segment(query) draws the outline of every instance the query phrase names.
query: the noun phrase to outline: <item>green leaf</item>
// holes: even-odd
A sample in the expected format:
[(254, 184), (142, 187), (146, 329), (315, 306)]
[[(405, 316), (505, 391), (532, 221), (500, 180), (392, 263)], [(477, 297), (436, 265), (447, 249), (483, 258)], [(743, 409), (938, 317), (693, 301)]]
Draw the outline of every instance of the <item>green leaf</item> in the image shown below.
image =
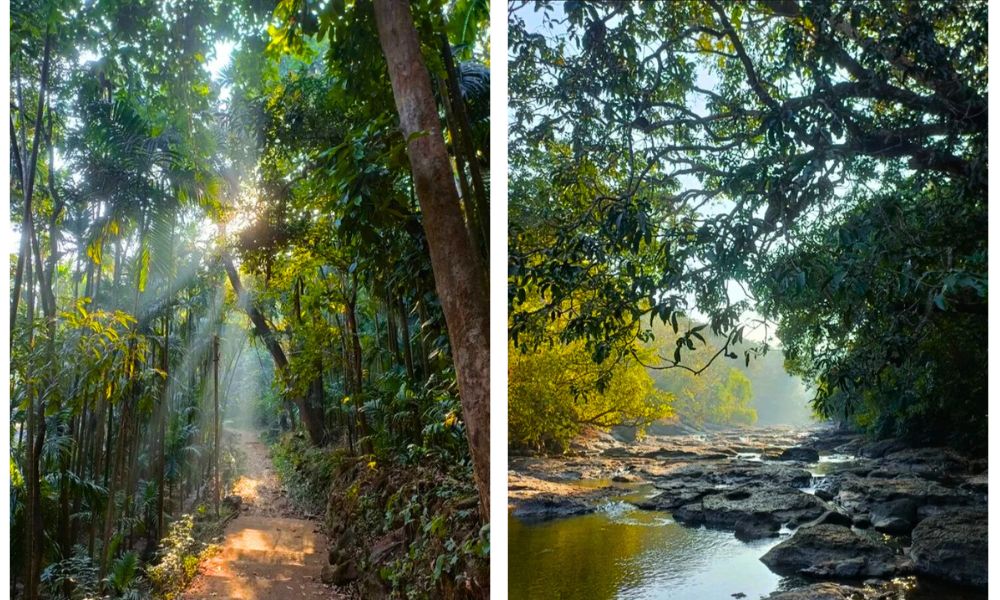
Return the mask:
[(144, 291), (147, 283), (150, 263), (150, 252), (148, 246), (143, 248), (140, 260), (140, 267), (138, 277), (138, 289), (141, 293)]

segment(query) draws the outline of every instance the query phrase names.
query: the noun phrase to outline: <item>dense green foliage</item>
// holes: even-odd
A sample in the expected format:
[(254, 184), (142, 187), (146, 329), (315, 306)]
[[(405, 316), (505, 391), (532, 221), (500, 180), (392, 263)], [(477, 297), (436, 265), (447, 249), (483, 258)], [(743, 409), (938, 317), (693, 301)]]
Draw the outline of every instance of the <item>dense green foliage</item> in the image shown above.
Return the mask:
[(598, 388), (601, 368), (592, 361), (582, 342), (542, 346), (530, 353), (522, 353), (512, 346), (509, 351), (508, 386), (509, 443), (516, 447), (526, 447), (538, 450), (565, 451), (573, 439), (586, 427), (605, 429), (624, 424), (635, 427), (640, 431), (655, 420), (671, 416), (672, 396), (654, 387), (654, 381), (642, 366), (632, 358), (625, 358), (610, 368), (611, 376), (608, 385)]
[[(708, 425), (725, 426), (753, 425), (757, 420), (757, 412), (754, 407), (755, 394), (751, 380), (744, 371), (728, 362), (711, 362), (711, 357), (719, 351), (718, 340), (706, 333), (704, 340), (689, 356), (692, 363), (708, 365), (698, 373), (672, 365), (661, 368), (649, 368), (656, 387), (674, 396), (673, 409), (680, 421), (698, 428)], [(652, 341), (646, 344), (648, 351), (656, 356), (664, 356), (669, 349), (669, 333), (663, 324), (654, 324)], [(684, 325), (692, 330), (695, 326), (684, 321)]]
[[(327, 528), (339, 539), (333, 553), (358, 561), (369, 575), (358, 589), (366, 597), (421, 598), (459, 598), (481, 595), (488, 583), (489, 543), (489, 526), (482, 525), (475, 509), (476, 497), (472, 490), (472, 469), (467, 463), (444, 469), (436, 464), (427, 466), (386, 463), (354, 457), (341, 449), (315, 448), (300, 434), (284, 434), (270, 447), (282, 480), (294, 501), (309, 511), (325, 510)], [(379, 553), (368, 553), (367, 548), (379, 545), (384, 549)]]
[(707, 371), (701, 375), (693, 375), (675, 371), (668, 376), (662, 372), (657, 373), (654, 380), (657, 388), (668, 391), (676, 398), (672, 404), (673, 410), (681, 421), (699, 428), (706, 425), (727, 426), (753, 425), (757, 420), (757, 412), (753, 406), (753, 390), (751, 382), (738, 368), (730, 367)]
[[(585, 340), (597, 363), (632, 351), (650, 338), (653, 320), (672, 324), (676, 341), (660, 365), (702, 369), (693, 353), (704, 340), (676, 322), (693, 308), (705, 315), (710, 332), (723, 337), (721, 357), (749, 362), (773, 341), (749, 342), (743, 334), (764, 322), (775, 324), (790, 366), (811, 385), (817, 413), (877, 432), (983, 447), (986, 422), (986, 180), (987, 152), (986, 3), (933, 0), (905, 3), (794, 0), (740, 3), (701, 0), (688, 2), (514, 2), (510, 9), (511, 194), (509, 291), (512, 340), (525, 347), (552, 318), (566, 318), (562, 341)], [(544, 305), (537, 308), (522, 290), (542, 290)]]

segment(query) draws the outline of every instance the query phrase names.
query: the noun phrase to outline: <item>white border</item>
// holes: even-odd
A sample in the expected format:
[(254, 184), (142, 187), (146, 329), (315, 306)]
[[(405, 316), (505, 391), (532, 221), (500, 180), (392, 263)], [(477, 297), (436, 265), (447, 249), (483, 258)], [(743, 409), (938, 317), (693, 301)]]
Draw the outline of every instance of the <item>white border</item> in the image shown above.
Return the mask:
[[(997, 403), (997, 377), (1000, 373), (996, 359), (992, 359), (988, 346), (989, 365), (988, 372), (988, 403), (987, 410), (988, 432), (988, 454), (990, 463), (997, 461), (1000, 448), (1000, 432), (990, 414), (992, 406)], [(1000, 11), (996, 2), (991, 0), (989, 7), (988, 61), (993, 64), (998, 58), (998, 45), (1000, 41), (998, 18)], [(996, 254), (989, 251), (1000, 235), (999, 215), (995, 214), (988, 221), (988, 255), (991, 259), (988, 268), (989, 279), (994, 279), (998, 271), (995, 260)], [(994, 493), (988, 496), (988, 510), (991, 515), (988, 527), (988, 538), (990, 545), (995, 544), (1000, 537), (1000, 525), (997, 521), (1000, 498)], [(995, 340), (1000, 328), (997, 324), (1000, 317), (1000, 311), (996, 302), (990, 302), (988, 306), (988, 325), (989, 339)], [(988, 555), (988, 568), (991, 580), (1000, 573), (1000, 553), (995, 548)], [(988, 86), (989, 100), (990, 124), (995, 121), (998, 108), (998, 100), (990, 82)], [(997, 164), (996, 136), (990, 126), (988, 159), (990, 164)], [(989, 189), (997, 190), (998, 181), (997, 171), (988, 171), (988, 181)], [(989, 598), (1000, 598), (1000, 584), (995, 580), (989, 588)], [(993, 489), (997, 482), (997, 478), (992, 476), (988, 478), (988, 487)]]
[(491, 0), (490, 58), (491, 78), (490, 100), (491, 108), (490, 156), (491, 160), (490, 183), (490, 281), (491, 411), (490, 524), (491, 548), (490, 585), (492, 598), (508, 598), (507, 447), (508, 416), (507, 405), (507, 238), (508, 226), (507, 201), (508, 191), (507, 144), (508, 132), (507, 109), (507, 3), (502, 0)]

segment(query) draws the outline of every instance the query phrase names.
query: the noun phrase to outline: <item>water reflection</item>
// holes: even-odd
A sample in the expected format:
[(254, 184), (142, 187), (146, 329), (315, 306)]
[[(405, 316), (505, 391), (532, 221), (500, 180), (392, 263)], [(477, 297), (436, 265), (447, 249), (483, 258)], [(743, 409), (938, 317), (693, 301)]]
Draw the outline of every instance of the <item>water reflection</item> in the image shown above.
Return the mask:
[[(771, 572), (758, 558), (793, 532), (782, 527), (782, 537), (746, 543), (736, 539), (732, 532), (686, 527), (675, 522), (669, 513), (637, 510), (629, 501), (636, 501), (657, 493), (653, 486), (646, 484), (614, 484), (608, 480), (581, 481), (584, 486), (614, 487), (618, 493), (616, 498), (605, 503), (596, 513), (544, 522), (528, 524), (509, 517), (509, 597), (519, 600), (655, 600), (730, 600), (736, 593), (749, 600), (765, 597), (775, 590), (793, 588), (809, 583), (798, 578), (782, 578)], [(884, 593), (893, 600), (985, 600), (986, 592), (906, 577), (895, 581)], [(854, 463), (849, 457), (834, 456), (809, 466), (818, 478)]]
[(512, 517), (509, 522), (509, 589), (511, 598), (536, 600), (570, 598), (584, 600), (669, 598), (679, 600), (729, 599), (733, 593), (743, 592), (750, 599), (777, 589), (780, 579), (759, 562), (759, 557), (780, 540), (774, 539), (748, 544), (735, 539), (731, 532), (688, 528), (675, 523), (668, 513), (637, 510), (623, 503), (610, 503), (599, 513), (535, 524), (525, 524)]

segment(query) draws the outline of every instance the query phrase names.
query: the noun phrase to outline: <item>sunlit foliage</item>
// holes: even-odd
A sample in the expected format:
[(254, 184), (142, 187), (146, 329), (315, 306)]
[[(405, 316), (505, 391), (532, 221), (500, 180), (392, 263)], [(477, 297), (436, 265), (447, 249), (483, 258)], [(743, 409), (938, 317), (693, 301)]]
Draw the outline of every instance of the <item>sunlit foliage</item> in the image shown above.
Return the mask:
[[(986, 2), (883, 3), (851, 0), (732, 3), (709, 0), (682, 2), (584, 2), (513, 2), (510, 7), (511, 196), (509, 294), (513, 340), (555, 318), (567, 318), (563, 341), (582, 339), (598, 362), (628, 353), (648, 337), (653, 321), (672, 322), (696, 308), (726, 351), (718, 357), (751, 361), (769, 340), (746, 345), (743, 333), (761, 316), (776, 324), (790, 363), (811, 384), (817, 413), (878, 433), (985, 447), (987, 77)], [(684, 330), (661, 366), (701, 367), (691, 354), (701, 344)], [(545, 306), (527, 305), (522, 289), (544, 290)], [(580, 289), (594, 294), (576, 303)]]
[(565, 450), (573, 439), (587, 426), (604, 429), (623, 424), (636, 426), (640, 431), (654, 420), (671, 416), (672, 396), (656, 388), (652, 379), (643, 367), (632, 358), (624, 358), (611, 369), (610, 383), (602, 389), (598, 389), (597, 381), (601, 374), (601, 367), (592, 361), (582, 341), (568, 344), (557, 343), (541, 346), (532, 353), (522, 353), (512, 346), (509, 351), (508, 389), (509, 438), (511, 444), (538, 449)]

